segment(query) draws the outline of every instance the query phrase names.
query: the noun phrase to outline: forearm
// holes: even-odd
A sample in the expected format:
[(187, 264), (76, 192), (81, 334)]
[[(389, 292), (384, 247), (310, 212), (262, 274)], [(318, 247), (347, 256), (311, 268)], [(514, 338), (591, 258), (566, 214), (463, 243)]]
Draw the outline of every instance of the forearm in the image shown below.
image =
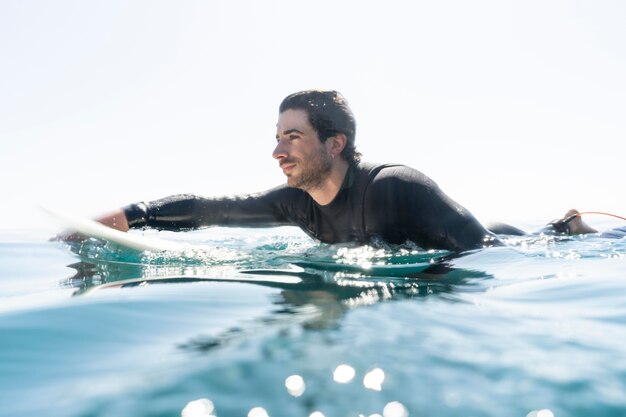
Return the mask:
[(274, 226), (286, 224), (286, 222), (272, 204), (267, 195), (215, 198), (206, 198), (188, 194), (169, 196), (168, 197), (150, 202), (133, 204), (124, 208), (125, 215), (131, 228), (147, 227), (162, 230), (187, 230), (216, 225), (229, 226)]

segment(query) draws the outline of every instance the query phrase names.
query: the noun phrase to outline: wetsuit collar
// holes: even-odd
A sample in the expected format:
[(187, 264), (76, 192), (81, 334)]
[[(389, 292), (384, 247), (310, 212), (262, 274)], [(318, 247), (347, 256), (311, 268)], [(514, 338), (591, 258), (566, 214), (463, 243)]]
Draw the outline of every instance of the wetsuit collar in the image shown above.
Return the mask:
[(355, 178), (355, 172), (356, 168), (354, 164), (350, 164), (347, 171), (342, 184), (340, 191), (351, 187), (353, 186)]

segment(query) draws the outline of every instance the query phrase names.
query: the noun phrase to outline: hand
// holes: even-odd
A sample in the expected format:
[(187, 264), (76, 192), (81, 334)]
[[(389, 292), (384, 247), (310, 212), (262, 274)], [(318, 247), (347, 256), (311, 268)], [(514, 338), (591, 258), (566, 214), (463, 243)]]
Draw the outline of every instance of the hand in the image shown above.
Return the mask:
[[(111, 228), (125, 232), (129, 230), (128, 222), (124, 211), (121, 209), (93, 220)], [(52, 241), (77, 242), (81, 242), (87, 239), (88, 237), (69, 229), (62, 232), (50, 239)]]
[(111, 228), (125, 232), (129, 230), (128, 222), (124, 211), (120, 209), (116, 211), (96, 219), (95, 220)]

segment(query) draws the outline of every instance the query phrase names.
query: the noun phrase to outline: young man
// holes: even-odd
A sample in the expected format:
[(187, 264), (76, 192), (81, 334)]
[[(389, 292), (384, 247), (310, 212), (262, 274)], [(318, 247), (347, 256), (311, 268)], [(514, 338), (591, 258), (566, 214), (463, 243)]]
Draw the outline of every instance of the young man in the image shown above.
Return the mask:
[(444, 194), (434, 182), (421, 172), (402, 165), (360, 163), (360, 156), (355, 147), (355, 120), (346, 100), (336, 91), (309, 90), (291, 94), (280, 104), (275, 147), (273, 155), (287, 178), (287, 184), (259, 194), (222, 198), (205, 198), (193, 195), (177, 195), (146, 203), (133, 204), (98, 221), (120, 230), (145, 227), (167, 230), (185, 230), (214, 225), (267, 227), (285, 225), (296, 225), (313, 238), (326, 243), (354, 242), (363, 243), (379, 240), (394, 244), (411, 241), (426, 249), (445, 249), (458, 252), (500, 243), (467, 210)]

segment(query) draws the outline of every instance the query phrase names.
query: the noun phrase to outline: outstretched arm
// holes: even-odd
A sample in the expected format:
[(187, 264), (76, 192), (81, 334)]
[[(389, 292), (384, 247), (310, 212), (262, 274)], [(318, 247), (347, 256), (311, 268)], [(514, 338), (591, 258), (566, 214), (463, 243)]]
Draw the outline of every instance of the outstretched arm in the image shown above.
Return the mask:
[[(256, 226), (265, 227), (291, 224), (286, 215), (289, 206), (283, 206), (280, 202), (288, 202), (292, 199), (284, 195), (293, 191), (285, 187), (279, 187), (256, 195), (215, 198), (207, 198), (189, 194), (174, 195), (155, 201), (132, 204), (99, 217), (94, 220), (108, 227), (125, 232), (132, 228), (150, 228), (177, 231), (195, 229), (214, 225), (231, 226)], [(66, 231), (53, 238), (54, 240), (75, 241), (84, 240), (84, 236), (73, 231)]]
[(293, 190), (281, 186), (260, 194), (215, 198), (209, 198), (191, 194), (180, 194), (153, 201), (137, 203), (124, 207), (122, 212), (116, 212), (97, 220), (119, 230), (147, 227), (162, 230), (178, 231), (196, 229), (209, 226), (266, 227), (285, 225), (291, 223), (287, 216), (291, 199), (289, 195)]

